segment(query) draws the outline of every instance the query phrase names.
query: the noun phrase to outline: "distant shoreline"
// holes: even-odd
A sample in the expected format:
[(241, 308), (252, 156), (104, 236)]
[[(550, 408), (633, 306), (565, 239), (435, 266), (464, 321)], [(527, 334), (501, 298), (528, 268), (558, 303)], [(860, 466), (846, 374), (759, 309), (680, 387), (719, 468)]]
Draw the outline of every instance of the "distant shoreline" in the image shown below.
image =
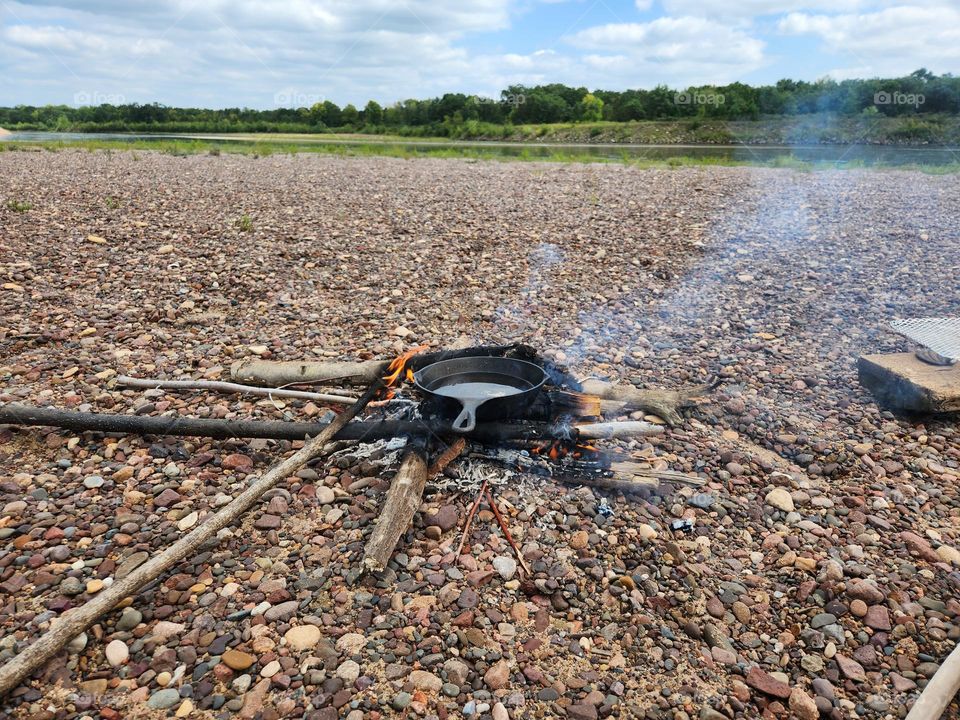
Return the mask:
[(12, 133), (4, 128), (0, 127), (0, 137), (7, 136), (11, 135)]

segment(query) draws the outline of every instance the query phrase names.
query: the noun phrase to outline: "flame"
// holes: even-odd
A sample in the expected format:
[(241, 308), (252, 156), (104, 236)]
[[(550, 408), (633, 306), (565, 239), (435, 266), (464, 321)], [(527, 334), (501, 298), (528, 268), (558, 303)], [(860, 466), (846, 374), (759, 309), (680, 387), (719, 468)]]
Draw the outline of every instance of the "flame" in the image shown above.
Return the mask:
[[(413, 373), (406, 366), (410, 359), (424, 350), (430, 347), (427, 345), (421, 345), (405, 352), (393, 359), (386, 369), (390, 373), (383, 379), (388, 388), (394, 386), (397, 381), (404, 375), (404, 370), (407, 369), (406, 380), (413, 381)], [(392, 397), (392, 393), (388, 396)]]
[(592, 445), (586, 444), (577, 444), (573, 449), (567, 444), (560, 440), (556, 440), (539, 446), (532, 447), (531, 453), (537, 455), (546, 455), (550, 460), (555, 460), (569, 456), (578, 459), (589, 453), (596, 453), (600, 452), (598, 448)]

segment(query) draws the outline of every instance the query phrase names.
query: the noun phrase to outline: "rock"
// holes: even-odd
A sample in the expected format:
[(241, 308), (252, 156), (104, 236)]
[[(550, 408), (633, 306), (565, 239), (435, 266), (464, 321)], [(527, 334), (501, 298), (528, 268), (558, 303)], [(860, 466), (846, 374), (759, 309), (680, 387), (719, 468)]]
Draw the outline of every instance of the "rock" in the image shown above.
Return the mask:
[(179, 493), (170, 488), (167, 488), (154, 498), (154, 505), (157, 507), (168, 507), (180, 502), (182, 498)]
[(132, 630), (142, 622), (142, 613), (132, 607), (128, 607), (124, 608), (115, 626), (118, 631), (124, 632)]
[(793, 512), (795, 508), (793, 500), (789, 492), (785, 489), (781, 487), (776, 487), (769, 492), (765, 497), (766, 504), (784, 512)]
[(657, 538), (658, 532), (651, 526), (641, 522), (637, 527), (637, 533), (642, 541), (649, 542)]
[(337, 667), (335, 671), (335, 676), (342, 679), (346, 685), (351, 685), (356, 681), (360, 674), (361, 670), (359, 664), (352, 660), (346, 660)]
[(103, 694), (107, 691), (108, 683), (107, 679), (96, 679), (92, 680), (80, 681), (77, 685), (82, 692), (90, 694), (96, 697)]
[(568, 541), (571, 548), (578, 550), (585, 549), (589, 543), (589, 536), (587, 532), (581, 530), (573, 533)]
[(456, 527), (459, 522), (459, 512), (455, 505), (444, 505), (439, 508), (436, 513), (426, 516), (429, 524), (437, 526), (444, 532), (448, 531)]
[(114, 640), (106, 645), (105, 654), (107, 660), (113, 668), (125, 664), (129, 658), (129, 650), (126, 644), (120, 640)]
[(796, 716), (797, 720), (818, 720), (821, 715), (814, 699), (799, 687), (794, 687), (790, 694), (789, 698), (788, 705), (792, 713)]
[(182, 703), (175, 713), (175, 717), (181, 718), (186, 717), (190, 715), (194, 708), (193, 703), (188, 697)]
[(491, 713), (493, 720), (509, 720), (510, 718), (509, 712), (502, 702), (496, 702), (492, 708)]
[(939, 562), (942, 558), (932, 548), (928, 541), (912, 532), (908, 531), (900, 532), (900, 538), (907, 547), (910, 552), (929, 562)]
[(399, 711), (405, 710), (410, 704), (412, 700), (412, 695), (409, 693), (401, 691), (395, 695), (391, 702), (391, 706), (394, 710)]
[(851, 597), (862, 601), (868, 605), (874, 605), (885, 601), (885, 595), (879, 589), (874, 581), (865, 579), (851, 581), (847, 586), (846, 593)]
[(506, 556), (497, 556), (492, 561), (493, 567), (503, 580), (511, 580), (517, 572), (517, 562), (512, 557)]
[(222, 467), (228, 470), (240, 470), (245, 471), (251, 469), (253, 466), (253, 460), (248, 456), (243, 454), (235, 453), (227, 456), (222, 460), (221, 467)]
[(504, 659), (496, 663), (489, 668), (484, 675), (484, 682), (491, 690), (499, 690), (506, 686), (509, 680), (510, 672), (509, 665)]
[(864, 682), (867, 678), (863, 667), (856, 661), (839, 653), (834, 656), (840, 670), (844, 676), (856, 682)]
[(83, 481), (84, 486), (89, 489), (96, 489), (102, 487), (105, 481), (103, 477), (98, 475), (93, 475), (86, 477)]
[(72, 653), (81, 653), (86, 647), (88, 640), (87, 634), (84, 631), (70, 641), (67, 646), (68, 651)]
[(321, 632), (319, 628), (313, 625), (299, 625), (292, 628), (285, 633), (284, 638), (288, 646), (297, 651), (303, 651), (312, 648), (318, 644), (321, 638)]
[(469, 668), (465, 663), (456, 658), (452, 658), (444, 662), (443, 669), (449, 681), (459, 686), (463, 686), (467, 683), (469, 675)]
[(287, 601), (271, 607), (263, 613), (265, 619), (271, 623), (281, 621), (285, 621), (291, 618), (299, 610), (299, 603), (296, 601)]
[(156, 692), (148, 699), (147, 706), (152, 709), (163, 710), (167, 710), (180, 703), (181, 699), (178, 689), (163, 689)]
[(779, 698), (786, 699), (792, 694), (789, 685), (776, 679), (768, 673), (757, 666), (752, 666), (746, 674), (745, 680), (746, 684), (751, 687), (762, 692)]
[(879, 605), (875, 605), (868, 608), (864, 621), (868, 626), (876, 630), (889, 631), (892, 627), (889, 613), (886, 607)]
[(335, 501), (336, 495), (333, 489), (327, 486), (321, 485), (316, 488), (316, 500), (321, 505), (327, 505), (332, 503)]
[(348, 655), (357, 655), (365, 646), (367, 641), (363, 634), (355, 633), (346, 633), (337, 639), (336, 644), (336, 649)]
[(955, 566), (960, 566), (960, 551), (951, 546), (945, 545), (941, 545), (935, 550), (940, 559), (944, 562), (952, 564)]
[(196, 511), (194, 511), (183, 517), (177, 522), (177, 526), (180, 531), (185, 531), (190, 529), (197, 523), (199, 515)]
[(417, 690), (433, 693), (438, 693), (441, 689), (443, 683), (441, 679), (435, 675), (429, 672), (421, 670), (413, 670), (409, 676), (409, 680)]
[(586, 703), (574, 704), (567, 707), (566, 712), (567, 716), (576, 720), (596, 720), (598, 717), (597, 709), (594, 705)]
[(222, 662), (233, 670), (244, 671), (253, 665), (256, 661), (256, 657), (250, 654), (234, 649), (229, 649), (223, 653), (221, 660)]

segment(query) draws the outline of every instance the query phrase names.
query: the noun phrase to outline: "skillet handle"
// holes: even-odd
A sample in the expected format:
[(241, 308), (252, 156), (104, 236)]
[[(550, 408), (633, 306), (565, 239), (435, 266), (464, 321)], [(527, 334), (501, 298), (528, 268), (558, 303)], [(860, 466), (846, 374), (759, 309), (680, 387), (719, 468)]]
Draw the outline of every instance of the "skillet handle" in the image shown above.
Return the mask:
[(465, 405), (462, 410), (453, 423), (452, 427), (456, 432), (467, 433), (473, 431), (476, 426), (476, 407), (471, 404)]

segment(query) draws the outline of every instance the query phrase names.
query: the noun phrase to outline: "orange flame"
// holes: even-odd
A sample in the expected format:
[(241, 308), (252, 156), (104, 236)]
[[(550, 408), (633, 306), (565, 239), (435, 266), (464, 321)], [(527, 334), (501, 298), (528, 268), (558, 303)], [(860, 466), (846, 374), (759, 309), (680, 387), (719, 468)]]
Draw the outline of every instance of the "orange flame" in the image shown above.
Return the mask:
[[(390, 374), (383, 378), (385, 384), (389, 387), (393, 386), (404, 373), (406, 366), (410, 359), (422, 351), (428, 349), (429, 345), (421, 345), (405, 352), (392, 360), (386, 369)], [(405, 378), (412, 381), (412, 372), (408, 370)]]

